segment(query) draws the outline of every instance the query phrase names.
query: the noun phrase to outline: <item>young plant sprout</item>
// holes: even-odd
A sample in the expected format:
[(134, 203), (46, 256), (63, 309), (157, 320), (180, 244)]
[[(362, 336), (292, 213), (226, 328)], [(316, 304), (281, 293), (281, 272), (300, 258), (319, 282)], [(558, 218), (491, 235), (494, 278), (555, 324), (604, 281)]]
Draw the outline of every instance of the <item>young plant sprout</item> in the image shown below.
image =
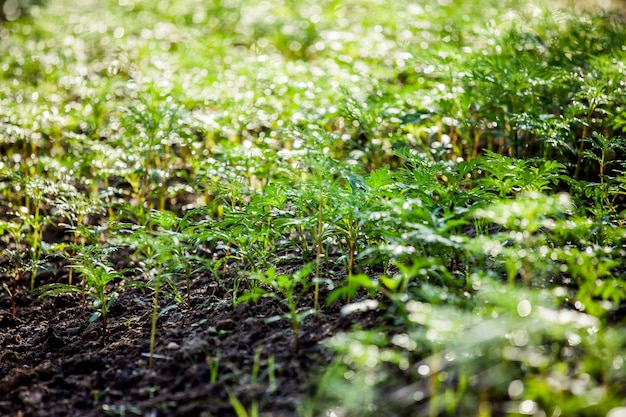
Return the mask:
[(285, 314), (268, 318), (267, 322), (283, 319), (290, 321), (294, 334), (294, 352), (299, 352), (299, 331), (301, 322), (308, 316), (314, 313), (314, 309), (306, 309), (301, 311), (299, 306), (301, 298), (306, 294), (308, 290), (314, 284), (307, 278), (313, 270), (313, 266), (310, 262), (300, 270), (290, 275), (282, 274), (277, 274), (275, 269), (270, 269), (266, 272), (252, 277), (252, 279), (259, 282), (250, 290), (238, 297), (237, 303), (250, 302), (255, 302), (262, 298), (271, 298), (282, 302), (286, 305), (287, 311)]
[(76, 255), (71, 259), (72, 263), (71, 267), (75, 269), (81, 278), (81, 283), (77, 285), (59, 283), (42, 286), (43, 292), (40, 297), (65, 293), (80, 293), (83, 298), (88, 297), (92, 300), (93, 313), (88, 321), (92, 322), (101, 320), (101, 342), (103, 346), (107, 343), (108, 313), (112, 304), (117, 300), (119, 294), (114, 287), (115, 283), (124, 279), (123, 273), (114, 269), (108, 258), (116, 249), (115, 247), (103, 248), (92, 246), (76, 247)]

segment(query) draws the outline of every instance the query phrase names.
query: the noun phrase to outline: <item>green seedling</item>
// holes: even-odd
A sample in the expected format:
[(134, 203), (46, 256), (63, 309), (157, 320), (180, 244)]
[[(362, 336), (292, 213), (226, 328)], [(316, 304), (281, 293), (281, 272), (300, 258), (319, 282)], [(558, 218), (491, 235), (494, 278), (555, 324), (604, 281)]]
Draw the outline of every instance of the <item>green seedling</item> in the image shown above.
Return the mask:
[[(128, 285), (152, 292), (149, 368), (153, 366), (154, 351), (156, 344), (157, 322), (160, 317), (178, 304), (186, 302), (187, 307), (191, 306), (190, 278), (195, 266), (193, 257), (186, 257), (192, 250), (192, 245), (188, 241), (194, 237), (193, 233), (194, 229), (189, 230), (187, 235), (174, 229), (180, 227), (188, 226), (186, 218), (181, 219), (171, 213), (155, 210), (151, 212), (150, 221), (153, 231), (148, 227), (141, 226), (121, 227), (116, 232), (116, 238), (120, 245), (127, 245), (135, 249), (135, 255), (140, 261), (140, 269), (144, 281), (134, 280)], [(184, 277), (187, 288), (187, 298), (183, 296), (177, 286), (177, 281), (180, 277)], [(177, 303), (161, 308), (160, 299), (163, 294)]]
[(266, 319), (270, 322), (283, 319), (290, 321), (294, 332), (294, 352), (299, 352), (299, 330), (300, 324), (306, 317), (315, 312), (315, 309), (307, 309), (302, 312), (299, 308), (300, 300), (307, 292), (310, 287), (315, 284), (307, 279), (313, 270), (313, 264), (308, 264), (300, 270), (290, 275), (282, 274), (277, 274), (275, 269), (270, 269), (262, 274), (254, 275), (251, 279), (257, 282), (256, 286), (251, 290), (246, 292), (239, 297), (237, 303), (248, 302), (255, 302), (262, 298), (270, 298), (278, 300), (286, 305), (287, 311), (284, 315), (272, 317)]
[(255, 401), (252, 402), (249, 409), (246, 408), (237, 397), (236, 395), (229, 390), (227, 390), (229, 403), (235, 412), (238, 417), (259, 417), (259, 407), (257, 402)]
[(268, 375), (269, 383), (269, 391), (271, 392), (275, 392), (278, 386), (277, 387), (276, 376), (276, 367), (274, 355), (270, 355), (267, 360)]
[(4, 255), (8, 257), (7, 265), (0, 266), (0, 272), (6, 273), (11, 279), (10, 285), (6, 283), (2, 284), (3, 288), (10, 298), (11, 302), (11, 312), (14, 317), (17, 315), (16, 297), (18, 290), (18, 284), (25, 273), (29, 273), (34, 274), (42, 262), (33, 260), (32, 258), (26, 258), (25, 251), (17, 250), (10, 250), (8, 249), (4, 251)]
[[(153, 211), (151, 217), (151, 221), (154, 226), (163, 229), (155, 233), (156, 238), (153, 245), (148, 249), (148, 253), (155, 251), (154, 255), (163, 259), (171, 258), (171, 262), (168, 266), (166, 276), (171, 277), (171, 281), (175, 281), (177, 277), (184, 277), (186, 288), (186, 300), (187, 308), (191, 308), (191, 274), (201, 265), (207, 265), (201, 258), (196, 257), (192, 255), (195, 246), (192, 242), (199, 238), (195, 233), (198, 227), (189, 225), (189, 218), (205, 212), (204, 208), (188, 212), (183, 218), (179, 218), (170, 212), (162, 211)], [(178, 291), (172, 286), (173, 291), (176, 297), (178, 297)]]
[(619, 163), (624, 164), (624, 161), (615, 160), (615, 153), (626, 146), (626, 139), (619, 137), (608, 137), (597, 132), (593, 132), (592, 136), (583, 142), (591, 144), (591, 148), (584, 151), (583, 156), (584, 158), (597, 163), (599, 175), (599, 184), (582, 185), (592, 189), (582, 190), (586, 195), (594, 197), (596, 204), (595, 215), (601, 218), (606, 215), (613, 215), (616, 210), (615, 200), (621, 195), (625, 195), (625, 191), (616, 177), (615, 174), (620, 172), (612, 172), (611, 167)]
[[(341, 246), (345, 246), (344, 257), (349, 281), (361, 261), (363, 264), (364, 258), (361, 254), (367, 248), (377, 245), (385, 240), (385, 234), (381, 226), (382, 214), (385, 202), (395, 194), (390, 190), (394, 182), (388, 165), (372, 172), (366, 177), (352, 173), (346, 174), (346, 182), (340, 193), (335, 198), (336, 203), (332, 214), (336, 216), (331, 221), (332, 229)], [(384, 261), (382, 267), (386, 268)]]
[[(90, 215), (96, 215), (103, 212), (102, 208), (94, 200), (90, 200), (80, 193), (73, 187), (68, 187), (64, 194), (55, 199), (54, 206), (53, 215), (62, 217), (67, 223), (59, 223), (59, 226), (67, 228), (73, 235), (71, 243), (72, 248), (82, 247), (87, 243), (92, 244), (96, 244), (97, 236), (97, 230), (85, 224), (86, 218)], [(70, 267), (68, 284), (72, 285), (74, 268)], [(70, 249), (69, 258), (76, 256), (76, 249)]]
[(183, 108), (169, 101), (163, 103), (146, 96), (138, 98), (137, 103), (122, 110), (122, 122), (126, 129), (124, 138), (133, 141), (136, 148), (141, 150), (141, 161), (130, 161), (128, 174), (127, 178), (132, 188), (140, 208), (144, 208), (147, 213), (154, 208), (165, 210), (166, 186), (164, 182), (168, 174), (173, 145), (183, 145), (190, 134), (185, 127), (185, 119)]
[(114, 269), (108, 258), (117, 248), (111, 247), (103, 249), (95, 246), (84, 246), (76, 248), (77, 253), (72, 259), (72, 267), (77, 271), (82, 281), (82, 285), (59, 284), (51, 284), (41, 287), (43, 291), (39, 298), (62, 293), (80, 293), (83, 297), (83, 301), (87, 297), (92, 298), (94, 311), (89, 320), (91, 322), (101, 320), (101, 340), (103, 347), (106, 343), (108, 319), (108, 313), (112, 304), (117, 300), (119, 293), (112, 288), (117, 281), (123, 280), (123, 273)]
[[(583, 159), (590, 154), (585, 151), (585, 143), (589, 142), (598, 141), (601, 136), (600, 132), (589, 130), (594, 128), (594, 114), (609, 103), (609, 99), (606, 93), (606, 87), (603, 80), (595, 78), (593, 74), (589, 74), (583, 81), (581, 90), (576, 95), (573, 108), (580, 108), (582, 111), (582, 131), (579, 143), (575, 173), (573, 178), (578, 179), (581, 172)], [(601, 171), (605, 168), (602, 162), (600, 165)], [(600, 159), (604, 160), (604, 156)]]
[(16, 182), (23, 186), (27, 195), (25, 205), (20, 208), (17, 213), (21, 219), (24, 226), (30, 229), (30, 233), (26, 236), (26, 241), (30, 246), (30, 257), (32, 261), (33, 267), (31, 271), (31, 279), (30, 286), (31, 292), (35, 287), (35, 279), (37, 275), (37, 266), (40, 262), (42, 246), (42, 230), (50, 218), (41, 211), (45, 204), (49, 202), (49, 195), (57, 192), (57, 187), (50, 182), (37, 178), (32, 177), (30, 178), (17, 178)]
[(12, 286), (11, 284), (11, 288), (5, 283), (2, 284), (3, 290), (7, 293), (10, 298), (11, 302), (11, 313), (15, 318), (17, 315), (16, 302), (15, 300), (16, 284), (19, 279), (20, 275), (18, 274), (14, 280)]
[[(8, 249), (3, 252), (9, 256), (8, 266), (2, 266), (2, 272), (6, 273), (11, 279), (11, 284), (10, 286), (3, 282), (3, 287), (11, 299), (11, 307), (12, 315), (16, 316), (15, 294), (18, 283), (26, 269), (27, 260), (24, 257), (25, 252), (21, 250), (8, 250)], [(6, 232), (10, 236), (11, 240), (14, 245), (20, 245), (24, 228), (24, 224), (1, 220), (0, 223), (0, 231), (3, 236)], [(5, 242), (6, 244), (10, 244), (12, 242)]]
[(220, 360), (221, 356), (218, 352), (217, 356), (213, 357), (207, 357), (206, 361), (209, 367), (210, 375), (210, 384), (214, 384), (218, 381), (219, 372)]
[[(322, 242), (323, 237), (324, 233), (324, 194), (320, 191), (319, 200), (317, 214), (317, 221), (315, 239), (316, 254), (315, 263), (315, 269), (316, 277), (320, 278), (321, 274), (321, 267), (323, 247)], [(314, 309), (318, 309), (319, 297), (319, 285), (318, 283), (315, 284), (314, 305)]]
[(258, 379), (261, 361), (261, 355), (263, 350), (263, 346), (258, 346), (255, 350), (251, 375), (250, 379), (251, 383), (251, 384), (255, 385), (257, 383)]
[(314, 144), (306, 150), (310, 173), (304, 176), (308, 186), (299, 198), (304, 198), (302, 210), (304, 215), (311, 220), (307, 223), (312, 228), (308, 233), (314, 238), (315, 254), (314, 310), (319, 308), (319, 285), (322, 274), (321, 270), (322, 256), (326, 256), (324, 242), (332, 232), (327, 224), (328, 220), (332, 216), (333, 210), (331, 205), (334, 200), (333, 196), (339, 191), (338, 182), (335, 177), (340, 171), (336, 162), (325, 154), (326, 150), (314, 142), (315, 139), (330, 139), (330, 136), (320, 132), (314, 132), (317, 134), (308, 139)]

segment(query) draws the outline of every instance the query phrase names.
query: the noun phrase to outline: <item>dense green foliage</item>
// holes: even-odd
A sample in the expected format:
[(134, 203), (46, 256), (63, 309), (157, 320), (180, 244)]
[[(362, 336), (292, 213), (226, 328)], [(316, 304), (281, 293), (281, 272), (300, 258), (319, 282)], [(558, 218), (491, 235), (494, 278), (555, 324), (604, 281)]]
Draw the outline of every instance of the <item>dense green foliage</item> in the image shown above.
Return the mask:
[[(118, 292), (133, 285), (154, 293), (152, 324), (154, 344), (160, 296), (182, 305), (195, 273), (209, 271), (219, 281), (224, 274), (237, 274), (231, 297), (234, 304), (270, 297), (285, 302), (285, 319), (292, 323), (298, 350), (298, 324), (312, 314), (323, 314), (331, 303), (341, 303), (343, 315), (371, 309), (391, 318), (387, 327), (338, 334), (326, 343), (336, 352), (334, 365), (318, 376), (320, 389), (301, 413), (351, 416), (446, 415), (624, 416), (626, 404), (624, 305), (626, 301), (625, 227), (626, 32), (617, 14), (550, 9), (534, 3), (447, 0), (386, 2), (374, 0), (273, 1), (121, 0), (117, 2), (55, 2), (30, 8), (29, 16), (0, 25), (0, 197), (5, 297), (11, 297), (25, 276), (32, 290), (48, 295), (77, 290), (92, 300), (105, 340), (107, 310)], [(71, 281), (37, 287), (43, 262), (67, 258)], [(116, 271), (112, 261), (122, 251), (135, 268)], [(282, 272), (280, 266), (297, 262), (302, 270)], [(245, 406), (232, 396), (233, 407), (243, 414)], [(308, 296), (315, 304), (303, 310), (300, 302)]]

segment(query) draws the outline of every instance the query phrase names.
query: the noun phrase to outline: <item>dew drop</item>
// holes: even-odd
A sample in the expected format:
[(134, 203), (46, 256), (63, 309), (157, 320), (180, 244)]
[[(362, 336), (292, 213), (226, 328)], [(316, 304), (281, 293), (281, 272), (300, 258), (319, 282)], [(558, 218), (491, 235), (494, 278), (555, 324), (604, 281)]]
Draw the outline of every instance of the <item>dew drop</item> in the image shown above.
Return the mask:
[(535, 402), (534, 402), (530, 400), (526, 400), (521, 402), (519, 406), (519, 410), (520, 414), (529, 415), (531, 415), (535, 413), (537, 407)]
[(424, 365), (420, 365), (417, 370), (418, 374), (424, 376), (429, 375), (430, 371), (430, 367), (428, 365), (422, 364)]
[(520, 380), (513, 380), (509, 385), (508, 389), (508, 393), (511, 398), (512, 399), (516, 399), (520, 398), (524, 391), (524, 386), (522, 381)]
[(530, 302), (529, 301), (524, 299), (519, 302), (517, 306), (517, 310), (518, 314), (522, 317), (526, 317), (530, 314), (532, 310), (532, 306)]

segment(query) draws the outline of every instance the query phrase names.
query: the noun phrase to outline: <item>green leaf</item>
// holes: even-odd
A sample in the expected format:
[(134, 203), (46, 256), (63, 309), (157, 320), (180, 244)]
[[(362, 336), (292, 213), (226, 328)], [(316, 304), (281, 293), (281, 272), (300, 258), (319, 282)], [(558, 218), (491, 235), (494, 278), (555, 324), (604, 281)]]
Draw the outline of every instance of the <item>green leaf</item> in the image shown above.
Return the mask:
[(350, 185), (352, 194), (356, 194), (365, 191), (369, 190), (370, 187), (367, 185), (362, 177), (356, 174), (348, 174), (347, 179)]
[(99, 310), (97, 310), (93, 312), (89, 319), (89, 323), (91, 323), (95, 322), (99, 320), (101, 316), (101, 311)]
[(380, 276), (380, 280), (384, 286), (392, 292), (397, 292), (397, 291), (404, 280), (402, 276), (400, 275), (395, 277)]
[(73, 285), (58, 283), (51, 284), (45, 284), (37, 288), (43, 292), (38, 296), (39, 299), (43, 298), (47, 296), (54, 295), (77, 292), (75, 293), (81, 293), (84, 291), (81, 287)]
[(379, 289), (379, 284), (375, 281), (365, 274), (357, 274), (347, 278), (347, 285), (334, 290), (329, 294), (326, 305), (330, 305), (339, 298), (343, 298), (345, 299), (353, 297), (359, 289), (374, 290)]
[(382, 189), (390, 185), (396, 183), (391, 173), (389, 165), (385, 165), (385, 166), (375, 170), (370, 173), (366, 180), (366, 184), (369, 188), (374, 189)]

